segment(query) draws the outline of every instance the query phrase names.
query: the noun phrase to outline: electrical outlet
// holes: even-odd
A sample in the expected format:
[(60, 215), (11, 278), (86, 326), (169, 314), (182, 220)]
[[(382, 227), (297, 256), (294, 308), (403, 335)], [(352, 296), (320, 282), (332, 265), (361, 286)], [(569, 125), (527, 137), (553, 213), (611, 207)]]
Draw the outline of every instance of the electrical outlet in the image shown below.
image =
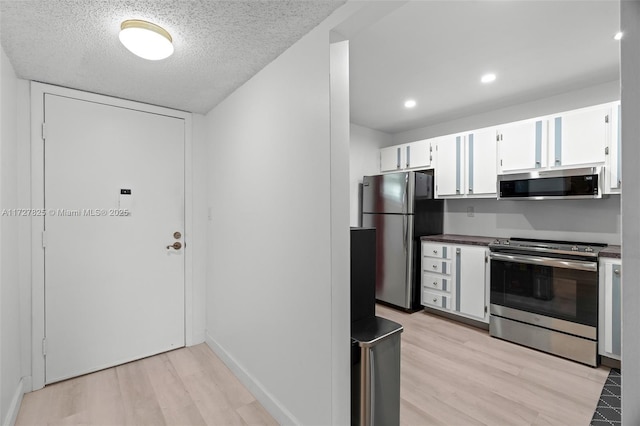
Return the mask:
[(470, 217), (474, 217), (474, 207), (472, 206), (468, 206), (467, 209), (467, 216)]

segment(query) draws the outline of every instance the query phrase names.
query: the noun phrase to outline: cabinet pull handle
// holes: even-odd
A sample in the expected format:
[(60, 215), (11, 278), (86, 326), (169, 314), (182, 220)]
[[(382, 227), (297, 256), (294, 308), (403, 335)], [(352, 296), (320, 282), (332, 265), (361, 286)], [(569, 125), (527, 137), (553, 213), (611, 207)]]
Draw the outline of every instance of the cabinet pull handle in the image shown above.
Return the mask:
[(433, 286), (436, 287), (437, 287), (437, 282), (433, 282)]
[(618, 275), (620, 274), (620, 270), (619, 269), (615, 269), (614, 272), (614, 274)]
[(437, 250), (433, 250), (433, 253), (436, 254), (439, 252)]
[(433, 269), (437, 269), (437, 265), (432, 265)]
[(437, 302), (437, 298), (434, 298), (433, 301), (435, 304)]

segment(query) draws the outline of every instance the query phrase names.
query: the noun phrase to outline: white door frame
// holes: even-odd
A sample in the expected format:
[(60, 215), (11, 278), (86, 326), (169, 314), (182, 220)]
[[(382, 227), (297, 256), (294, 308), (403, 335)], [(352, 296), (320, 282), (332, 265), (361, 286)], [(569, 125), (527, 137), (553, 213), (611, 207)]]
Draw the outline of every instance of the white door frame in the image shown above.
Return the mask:
[[(62, 96), (140, 111), (164, 115), (185, 120), (185, 181), (185, 230), (184, 241), (189, 244), (192, 233), (192, 224), (193, 188), (191, 159), (192, 155), (192, 117), (191, 113), (80, 91), (31, 81), (31, 208), (33, 212), (44, 211), (44, 145), (42, 137), (42, 124), (44, 120), (44, 93)], [(43, 355), (43, 340), (45, 336), (45, 261), (42, 238), (44, 227), (44, 216), (31, 215), (31, 268), (32, 272), (31, 287), (31, 322), (32, 390), (43, 388), (45, 383), (45, 359)], [(193, 257), (189, 250), (185, 250), (185, 341), (187, 346), (194, 345), (193, 320)]]

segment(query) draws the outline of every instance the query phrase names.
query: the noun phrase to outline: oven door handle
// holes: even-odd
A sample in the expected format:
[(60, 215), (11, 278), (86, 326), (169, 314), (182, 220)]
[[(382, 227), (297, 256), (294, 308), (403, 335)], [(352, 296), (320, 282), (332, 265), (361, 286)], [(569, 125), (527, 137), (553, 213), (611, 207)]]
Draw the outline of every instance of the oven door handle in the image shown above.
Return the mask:
[(492, 260), (510, 262), (553, 267), (586, 271), (595, 272), (597, 271), (597, 263), (593, 262), (552, 258), (535, 256), (517, 255), (512, 254), (490, 253), (490, 259)]

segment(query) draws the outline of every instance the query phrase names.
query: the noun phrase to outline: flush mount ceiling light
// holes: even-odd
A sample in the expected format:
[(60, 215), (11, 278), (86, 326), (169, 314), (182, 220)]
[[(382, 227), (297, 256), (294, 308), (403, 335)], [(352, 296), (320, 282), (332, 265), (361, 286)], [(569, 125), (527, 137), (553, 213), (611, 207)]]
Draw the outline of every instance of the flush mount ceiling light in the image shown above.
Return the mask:
[(623, 35), (623, 33), (621, 32), (617, 32), (614, 36), (614, 40), (617, 40), (618, 41), (622, 39)]
[(416, 101), (412, 99), (408, 99), (410, 100), (406, 100), (404, 104), (405, 108), (409, 108), (407, 109), (413, 108), (417, 105)]
[(481, 78), (481, 82), (487, 84), (485, 83), (490, 83), (496, 80), (496, 75), (492, 73), (490, 73), (483, 75)]
[(155, 24), (141, 20), (127, 20), (122, 23), (119, 38), (122, 43), (129, 51), (142, 58), (149, 60), (160, 60), (169, 57), (174, 51), (171, 35), (163, 28)]

